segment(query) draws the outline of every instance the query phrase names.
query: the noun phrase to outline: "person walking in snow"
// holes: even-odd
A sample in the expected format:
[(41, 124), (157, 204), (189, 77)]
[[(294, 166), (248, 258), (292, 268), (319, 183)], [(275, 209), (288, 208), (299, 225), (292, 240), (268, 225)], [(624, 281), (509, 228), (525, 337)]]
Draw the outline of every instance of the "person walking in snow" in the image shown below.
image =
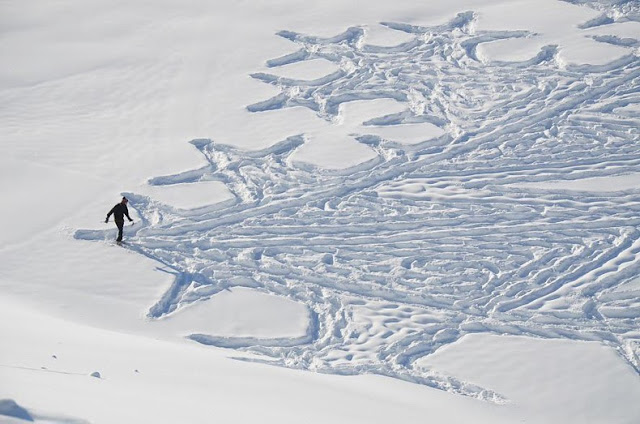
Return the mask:
[(108, 213), (106, 218), (105, 223), (108, 223), (110, 215), (114, 214), (114, 220), (118, 229), (118, 236), (116, 240), (119, 244), (122, 240), (123, 234), (124, 220), (124, 216), (128, 217), (129, 222), (133, 222), (129, 215), (127, 206), (128, 200), (126, 197), (123, 197), (120, 203), (116, 204)]

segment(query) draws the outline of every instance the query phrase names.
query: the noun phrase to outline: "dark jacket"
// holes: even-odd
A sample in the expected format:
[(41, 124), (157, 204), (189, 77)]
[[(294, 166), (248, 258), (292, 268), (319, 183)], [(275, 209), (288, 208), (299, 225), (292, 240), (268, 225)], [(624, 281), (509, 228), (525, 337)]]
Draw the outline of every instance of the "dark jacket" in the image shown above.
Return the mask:
[(122, 203), (117, 203), (111, 210), (107, 215), (107, 221), (112, 214), (114, 215), (114, 220), (117, 222), (124, 222), (124, 216), (126, 216), (130, 222), (132, 220), (129, 215), (127, 206), (126, 205)]

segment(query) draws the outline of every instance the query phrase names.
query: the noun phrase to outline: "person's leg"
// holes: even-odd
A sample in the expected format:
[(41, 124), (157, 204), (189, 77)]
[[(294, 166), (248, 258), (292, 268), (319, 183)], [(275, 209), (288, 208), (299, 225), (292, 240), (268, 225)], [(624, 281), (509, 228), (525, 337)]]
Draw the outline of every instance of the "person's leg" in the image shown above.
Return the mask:
[(124, 221), (120, 222), (115, 221), (118, 228), (118, 236), (116, 240), (117, 242), (121, 242), (122, 241), (123, 233)]

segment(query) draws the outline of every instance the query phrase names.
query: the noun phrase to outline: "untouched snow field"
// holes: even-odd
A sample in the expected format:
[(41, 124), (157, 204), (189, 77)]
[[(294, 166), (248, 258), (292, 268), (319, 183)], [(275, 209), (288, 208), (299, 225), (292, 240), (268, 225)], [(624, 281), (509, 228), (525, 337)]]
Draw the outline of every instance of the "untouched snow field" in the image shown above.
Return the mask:
[[(33, 3), (9, 1), (0, 2), (0, 110), (2, 147), (0, 188), (4, 204), (0, 239), (0, 422), (84, 423), (141, 422), (328, 422), (635, 423), (640, 421), (640, 8), (638, 1), (481, 0), (368, 2), (366, 7), (341, 1), (206, 2), (89, 0)], [(124, 193), (134, 224), (125, 226), (125, 245), (115, 245), (116, 227), (103, 218)]]

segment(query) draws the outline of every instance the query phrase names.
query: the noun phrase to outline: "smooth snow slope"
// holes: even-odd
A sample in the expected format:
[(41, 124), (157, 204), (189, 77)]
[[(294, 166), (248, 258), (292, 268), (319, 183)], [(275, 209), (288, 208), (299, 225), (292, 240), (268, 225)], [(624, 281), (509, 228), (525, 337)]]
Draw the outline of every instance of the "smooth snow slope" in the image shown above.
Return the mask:
[[(443, 422), (637, 422), (640, 341), (638, 195), (634, 182), (639, 172), (640, 7), (637, 2), (484, 1), (370, 2), (364, 7), (339, 1), (305, 2), (107, 2), (95, 0), (32, 5), (10, 1), (0, 5), (0, 51), (7, 65), (0, 72), (1, 193), (6, 202), (0, 232), (0, 418), (26, 414), (41, 422), (243, 422), (259, 419), (271, 422), (423, 422), (427, 419)], [(125, 227), (125, 248), (114, 245), (115, 227), (102, 221), (122, 192), (128, 196), (135, 225)]]

